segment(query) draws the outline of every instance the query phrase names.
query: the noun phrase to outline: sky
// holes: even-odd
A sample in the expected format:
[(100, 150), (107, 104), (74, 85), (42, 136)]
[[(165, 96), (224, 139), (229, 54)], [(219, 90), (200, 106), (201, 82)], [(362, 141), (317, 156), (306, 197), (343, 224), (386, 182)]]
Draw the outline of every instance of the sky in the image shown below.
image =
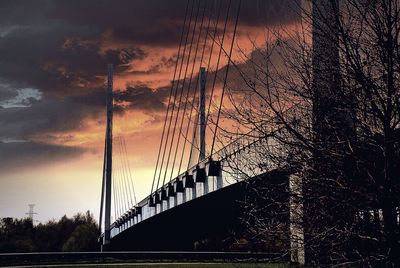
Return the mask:
[[(127, 146), (128, 158), (138, 199), (144, 198), (150, 191), (162, 128), (184, 19), (187, 0), (70, 0), (66, 1), (40, 0), (2, 0), (0, 4), (0, 217), (25, 217), (30, 203), (36, 204), (35, 219), (41, 222), (89, 210), (97, 217), (100, 201), (105, 129), (105, 88), (107, 64), (111, 63), (115, 65), (114, 88), (117, 97), (114, 124), (114, 135), (124, 135)], [(239, 57), (239, 52), (251, 57), (256, 44), (258, 49), (264, 45), (266, 29), (285, 26), (289, 30), (297, 21), (294, 0), (242, 0), (233, 60), (246, 66), (246, 57)], [(228, 26), (227, 39), (231, 38), (238, 0), (233, 0)], [(230, 0), (207, 0), (200, 3), (215, 9), (221, 1), (224, 10)], [(227, 61), (223, 60), (219, 70), (225, 70)], [(223, 25), (218, 26), (220, 34)]]

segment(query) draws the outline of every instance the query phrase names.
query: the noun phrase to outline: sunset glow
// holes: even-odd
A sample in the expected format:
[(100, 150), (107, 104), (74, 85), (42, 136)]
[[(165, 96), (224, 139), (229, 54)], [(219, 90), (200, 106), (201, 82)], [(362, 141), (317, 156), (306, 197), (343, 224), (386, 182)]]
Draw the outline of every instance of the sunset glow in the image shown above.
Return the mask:
[[(0, 147), (0, 217), (24, 217), (29, 203), (35, 203), (39, 222), (90, 209), (97, 217), (99, 209), (105, 134), (105, 88), (107, 64), (112, 62), (115, 66), (114, 89), (118, 96), (114, 102), (117, 107), (114, 117), (114, 137), (123, 136), (126, 140), (129, 163), (133, 173), (136, 192), (139, 200), (149, 194), (154, 170), (165, 112), (176, 60), (186, 1), (182, 0), (165, 1), (159, 0), (84, 1), (25, 1), (23, 5), (16, 1), (7, 1), (0, 4), (1, 23), (0, 34)], [(297, 22), (294, 9), (276, 8), (280, 1), (246, 1), (240, 19), (232, 61), (245, 65), (254, 50), (265, 46), (267, 33), (284, 26), (287, 32), (294, 31)], [(223, 49), (228, 50), (232, 36), (233, 20), (231, 16)], [(215, 102), (219, 101), (222, 84), (220, 75), (216, 83)], [(215, 73), (216, 57), (212, 58), (209, 73)], [(223, 71), (228, 61), (224, 55), (218, 69)], [(206, 56), (210, 51), (210, 44), (206, 44)], [(194, 67), (196, 79), (200, 65)], [(209, 58), (205, 57), (203, 61), (203, 67)], [(223, 25), (220, 20), (219, 32)], [(230, 128), (229, 121), (224, 127)], [(224, 104), (229, 108), (229, 100)], [(216, 46), (213, 53), (218, 51)]]

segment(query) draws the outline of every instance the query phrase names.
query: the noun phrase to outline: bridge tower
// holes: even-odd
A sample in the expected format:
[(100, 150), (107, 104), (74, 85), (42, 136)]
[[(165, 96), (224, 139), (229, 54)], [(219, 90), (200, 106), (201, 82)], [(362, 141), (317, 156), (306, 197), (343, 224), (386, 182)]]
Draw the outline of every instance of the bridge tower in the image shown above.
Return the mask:
[[(351, 130), (351, 126), (348, 122), (348, 112), (344, 109), (343, 105), (347, 100), (343, 99), (341, 82), (339, 52), (339, 30), (337, 22), (340, 9), (340, 0), (302, 0), (302, 11), (307, 19), (311, 13), (312, 53), (312, 72), (313, 78), (312, 83), (313, 97), (313, 127), (315, 134), (315, 158), (316, 159), (314, 165), (317, 172), (323, 176), (330, 175), (323, 170), (326, 166), (326, 160), (331, 157), (325, 153), (333, 148), (326, 148), (326, 144), (334, 144), (338, 139), (342, 141), (348, 137)], [(312, 202), (305, 201), (304, 197), (309, 196), (311, 191), (315, 191), (317, 187), (321, 191), (321, 181), (316, 185), (312, 185), (308, 182), (303, 182), (303, 179), (297, 174), (292, 174), (289, 179), (289, 187), (291, 192), (290, 203), (290, 227), (291, 261), (304, 265), (307, 259), (312, 259), (305, 245), (310, 236), (309, 234), (318, 227), (313, 223), (308, 222), (308, 218), (314, 213), (321, 213), (313, 206)]]
[(102, 190), (101, 203), (100, 216), (100, 220), (99, 224), (101, 225), (102, 223), (103, 205), (104, 207), (104, 237), (102, 243), (102, 251), (105, 245), (109, 244), (110, 240), (111, 220), (111, 214), (112, 182), (112, 144), (113, 109), (113, 65), (109, 63), (108, 68), (107, 97), (106, 106), (107, 104), (107, 123), (106, 130), (105, 147), (104, 156), (103, 173)]
[(343, 110), (340, 106), (344, 100), (341, 95), (341, 81), (339, 57), (339, 30), (336, 22), (339, 11), (339, 0), (312, 0), (312, 43), (313, 57), (312, 61), (313, 67), (313, 78), (312, 85), (314, 97), (313, 107), (314, 127), (316, 135), (316, 140), (322, 142), (330, 140), (335, 140), (344, 136), (343, 129)]
[[(335, 200), (340, 200), (344, 192), (334, 184), (329, 182), (342, 179), (346, 181), (351, 180), (351, 175), (345, 170), (350, 170), (351, 161), (345, 159), (349, 149), (347, 145), (353, 141), (354, 134), (353, 113), (351, 105), (352, 99), (352, 93), (347, 91), (342, 85), (339, 45), (340, 27), (339, 21), (340, 11), (340, 0), (312, 0), (312, 71), (313, 79), (312, 83), (313, 95), (313, 113), (314, 147), (313, 180), (307, 180), (303, 185), (304, 197), (315, 196), (315, 195), (329, 197), (324, 199), (324, 207), (315, 202), (316, 198), (312, 200), (304, 198), (304, 238), (306, 246), (305, 251), (305, 259), (310, 260), (318, 258), (318, 254), (311, 250), (313, 238), (331, 228), (333, 224), (339, 224), (346, 222), (346, 217), (350, 219), (354, 216), (346, 207), (338, 206)], [(342, 226), (335, 225), (335, 229)]]
[(206, 152), (205, 145), (206, 122), (205, 109), (205, 103), (206, 77), (206, 72), (205, 67), (201, 67), (200, 70), (200, 150), (199, 161), (200, 161), (204, 160)]
[[(205, 140), (206, 132), (206, 113), (205, 109), (206, 97), (206, 71), (205, 67), (200, 67), (198, 79), (199, 92), (198, 106), (199, 110), (197, 116), (195, 120), (193, 132), (192, 143), (192, 147), (190, 151), (190, 155), (188, 160), (188, 164), (190, 167), (193, 159), (197, 165), (195, 173), (192, 177), (195, 178), (194, 183), (192, 190), (192, 198), (197, 198), (197, 183), (203, 184), (203, 194), (208, 193), (208, 181), (207, 177), (205, 173), (205, 169), (199, 167), (198, 163), (205, 159), (206, 153), (206, 144)], [(199, 141), (199, 155), (195, 154), (195, 146), (193, 146), (197, 142), (195, 141)], [(186, 192), (184, 192), (183, 200), (186, 200)]]

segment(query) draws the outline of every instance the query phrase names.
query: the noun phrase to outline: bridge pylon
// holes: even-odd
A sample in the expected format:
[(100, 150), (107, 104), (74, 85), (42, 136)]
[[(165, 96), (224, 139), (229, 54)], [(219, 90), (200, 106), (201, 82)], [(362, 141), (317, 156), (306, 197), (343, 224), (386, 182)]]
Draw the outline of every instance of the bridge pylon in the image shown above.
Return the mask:
[(200, 110), (200, 141), (200, 150), (199, 161), (203, 160), (205, 158), (206, 152), (205, 136), (206, 130), (206, 116), (205, 112), (206, 84), (206, 71), (205, 67), (200, 67), (200, 86), (199, 84), (200, 90)]
[(105, 142), (103, 172), (101, 202), (100, 214), (100, 218), (99, 225), (102, 226), (103, 207), (104, 209), (104, 236), (101, 241), (102, 245), (101, 249), (104, 250), (104, 246), (110, 243), (111, 235), (110, 233), (111, 229), (111, 209), (112, 187), (112, 144), (113, 109), (113, 65), (108, 63), (107, 99), (106, 103), (107, 111), (107, 121)]

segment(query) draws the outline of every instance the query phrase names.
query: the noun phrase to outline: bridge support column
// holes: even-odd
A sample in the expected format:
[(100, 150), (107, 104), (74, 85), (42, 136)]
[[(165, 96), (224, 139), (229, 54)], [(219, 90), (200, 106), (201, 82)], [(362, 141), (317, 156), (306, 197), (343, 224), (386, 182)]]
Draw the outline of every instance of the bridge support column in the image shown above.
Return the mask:
[(215, 190), (221, 189), (223, 186), (223, 180), (222, 173), (223, 167), (223, 163), (221, 160), (221, 168), (220, 168), (218, 176), (216, 176), (216, 188)]
[(191, 199), (195, 199), (197, 196), (197, 187), (198, 189), (197, 184), (195, 181), (193, 188), (192, 189), (192, 195)]
[(291, 262), (296, 263), (300, 265), (304, 265), (305, 263), (304, 232), (303, 217), (303, 193), (302, 188), (303, 182), (301, 177), (297, 174), (293, 174), (289, 176), (289, 192), (290, 196), (289, 201), (290, 227), (289, 225), (290, 238)]
[(205, 182), (195, 183), (197, 184), (196, 191), (196, 197), (199, 197), (206, 194), (205, 190), (206, 186), (206, 185), (208, 181), (207, 177), (206, 176)]
[(182, 203), (184, 203), (188, 201), (187, 194), (187, 188), (185, 188), (182, 194)]
[(161, 204), (156, 204), (155, 210), (155, 214), (157, 214), (161, 212)]
[(173, 205), (172, 204), (173, 200), (172, 202), (170, 197), (168, 197), (167, 204), (167, 209), (168, 209), (172, 208)]

